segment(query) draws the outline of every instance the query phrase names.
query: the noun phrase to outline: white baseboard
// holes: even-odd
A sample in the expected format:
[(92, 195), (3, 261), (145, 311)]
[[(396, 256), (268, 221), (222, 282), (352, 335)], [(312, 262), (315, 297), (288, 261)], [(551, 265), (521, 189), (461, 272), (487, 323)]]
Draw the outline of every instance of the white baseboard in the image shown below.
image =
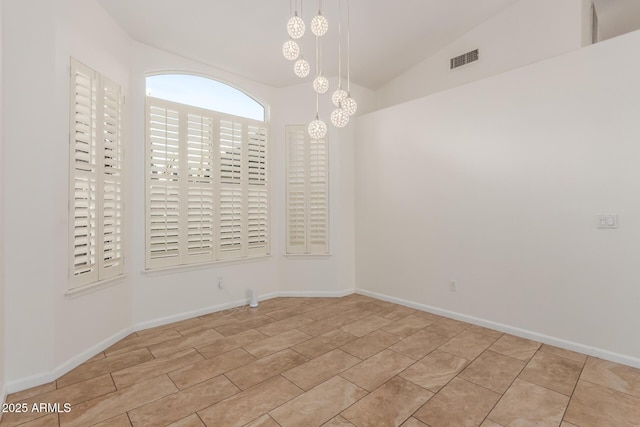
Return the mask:
[(127, 328), (118, 332), (104, 340), (87, 349), (79, 354), (69, 359), (50, 372), (39, 374), (13, 381), (7, 383), (7, 393), (12, 393), (47, 383), (55, 380), (76, 367), (80, 365), (94, 356), (122, 339), (133, 332), (132, 328)]
[[(185, 312), (148, 321), (137, 323), (130, 327), (118, 332), (68, 360), (49, 372), (39, 374), (13, 381), (7, 383), (2, 396), (4, 400), (7, 393), (13, 393), (53, 381), (80, 365), (133, 332), (151, 328), (203, 315), (249, 304), (250, 300), (247, 298), (191, 311)], [(330, 292), (276, 292), (260, 295), (257, 300), (264, 301), (279, 297), (341, 297), (353, 293), (354, 289), (349, 290)]]
[(356, 293), (377, 299), (398, 304), (404, 306), (458, 320), (489, 328), (546, 344), (577, 352), (599, 358), (622, 364), (636, 368), (640, 368), (640, 358), (630, 356), (617, 353), (591, 346), (543, 334), (532, 331), (511, 326), (472, 316), (446, 310), (431, 306), (362, 289), (356, 289)]
[(287, 291), (279, 292), (278, 295), (280, 297), (313, 297), (336, 298), (343, 297), (354, 293), (354, 289), (346, 289), (348, 290), (336, 291), (318, 291), (320, 292), (312, 291)]

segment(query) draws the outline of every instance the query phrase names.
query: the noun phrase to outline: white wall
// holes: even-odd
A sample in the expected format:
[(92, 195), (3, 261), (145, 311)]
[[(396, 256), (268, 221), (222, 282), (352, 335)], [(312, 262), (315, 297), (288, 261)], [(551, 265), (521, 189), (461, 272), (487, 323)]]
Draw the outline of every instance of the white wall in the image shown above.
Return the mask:
[[(640, 109), (640, 58), (627, 54), (640, 49), (640, 31), (545, 61), (361, 117), (356, 124), (356, 287), (494, 323), (515, 331), (640, 367), (640, 341), (635, 338), (640, 318), (640, 276), (638, 269), (640, 230), (640, 154), (638, 116)], [(596, 229), (597, 214), (619, 214), (620, 229), (611, 230)], [(449, 280), (458, 280), (458, 293), (448, 291)]]
[[(4, 279), (4, 241), (5, 243), (4, 230), (5, 226), (4, 221), (4, 188), (5, 184), (4, 167), (4, 113), (3, 108), (4, 104), (3, 93), (4, 82), (3, 77), (3, 64), (2, 66), (3, 57), (2, 53), (3, 39), (2, 8), (0, 4), (0, 404), (4, 403), (6, 395), (5, 366), (5, 355), (6, 351), (5, 344), (5, 307), (6, 301), (4, 295), (5, 280)], [(2, 417), (2, 413), (0, 413), (0, 421)]]
[[(438, 52), (385, 85), (377, 91), (378, 106), (382, 108), (397, 104), (513, 69), (577, 49), (589, 43), (590, 37), (590, 24), (584, 20), (591, 10), (589, 0), (521, 0), (478, 26)], [(479, 61), (450, 71), (450, 58), (466, 53), (479, 48)], [(589, 31), (587, 37), (584, 27)]]
[(19, 0), (5, 0), (3, 4), (5, 80), (10, 83), (5, 86), (5, 175), (8, 179), (5, 191), (5, 212), (7, 225), (5, 234), (6, 262), (5, 287), (6, 307), (6, 372), (9, 391), (43, 382), (82, 361), (90, 353), (92, 348), (131, 325), (130, 286), (126, 280), (92, 293), (72, 298), (64, 295), (67, 288), (68, 209), (69, 57), (73, 56), (115, 81), (121, 82), (127, 95), (129, 83), (129, 42), (127, 37), (96, 3), (82, 0), (37, 0), (26, 2)]
[[(203, 269), (149, 274), (144, 273), (145, 193), (144, 185), (145, 131), (144, 123), (145, 77), (149, 74), (164, 72), (187, 72), (218, 80), (242, 90), (270, 109), (275, 97), (273, 88), (248, 80), (208, 65), (188, 60), (139, 43), (135, 43), (132, 65), (132, 94), (131, 98), (132, 114), (132, 138), (134, 142), (132, 156), (132, 189), (133, 197), (131, 208), (133, 227), (130, 234), (134, 246), (130, 259), (133, 266), (134, 293), (133, 298), (133, 320), (135, 325), (149, 325), (212, 310), (248, 298), (248, 288), (254, 288), (259, 296), (268, 295), (278, 291), (278, 274), (277, 261), (273, 256), (251, 262), (215, 264)], [(270, 153), (270, 170), (274, 171), (282, 167), (282, 163)], [(272, 253), (279, 243), (280, 233), (272, 229), (271, 240)], [(217, 277), (222, 277), (225, 290), (220, 290), (217, 285)], [(271, 190), (278, 190), (276, 183), (271, 179)], [(275, 222), (272, 216), (272, 227)]]
[[(308, 124), (315, 116), (315, 95), (310, 80), (278, 91), (278, 102), (273, 110), (272, 139), (277, 150), (270, 153), (277, 159), (281, 167), (272, 169), (273, 182), (277, 183), (277, 200), (275, 197), (273, 207), (278, 222), (277, 228), (281, 234), (277, 251), (280, 261), (280, 289), (284, 292), (306, 292), (316, 295), (327, 293), (349, 293), (354, 287), (354, 242), (353, 131), (354, 127), (353, 122), (343, 129), (335, 129), (330, 122), (330, 115), (334, 107), (330, 98), (337, 85), (337, 80), (331, 80), (330, 90), (320, 98), (320, 117), (329, 125), (329, 180), (330, 232), (329, 243), (331, 255), (326, 257), (286, 256), (285, 238), (286, 222), (285, 199), (285, 170), (284, 166), (285, 152), (285, 126), (289, 124)], [(375, 110), (375, 96), (373, 92), (360, 86), (352, 84), (351, 93), (358, 103), (358, 115)]]

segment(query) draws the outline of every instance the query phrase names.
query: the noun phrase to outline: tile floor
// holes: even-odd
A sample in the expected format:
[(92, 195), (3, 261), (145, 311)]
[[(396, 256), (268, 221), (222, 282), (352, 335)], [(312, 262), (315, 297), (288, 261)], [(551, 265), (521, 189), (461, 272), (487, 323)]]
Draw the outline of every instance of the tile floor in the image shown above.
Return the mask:
[(8, 403), (26, 403), (30, 409), (34, 403), (69, 403), (72, 411), (56, 413), (45, 412), (5, 413), (0, 426), (201, 426), (302, 427), (313, 426), (496, 427), (521, 426), (610, 427), (640, 426), (640, 370), (557, 348), (507, 334), (355, 294), (342, 298), (279, 298), (262, 302), (257, 309), (240, 308), (194, 318), (134, 333), (53, 382), (8, 396)]

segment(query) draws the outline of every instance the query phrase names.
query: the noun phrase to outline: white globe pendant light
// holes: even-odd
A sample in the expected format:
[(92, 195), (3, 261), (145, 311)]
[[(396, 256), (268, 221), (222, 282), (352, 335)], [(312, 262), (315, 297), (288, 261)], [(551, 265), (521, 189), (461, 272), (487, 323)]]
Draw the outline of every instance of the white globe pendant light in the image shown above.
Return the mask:
[(319, 119), (318, 115), (316, 115), (315, 119), (309, 124), (308, 129), (309, 134), (311, 138), (316, 139), (323, 139), (326, 135), (327, 131), (327, 127), (326, 123)]
[(350, 116), (341, 108), (337, 108), (332, 112), (331, 117), (331, 121), (334, 126), (338, 128), (342, 128), (346, 126), (349, 122)]
[(322, 94), (326, 93), (329, 87), (329, 82), (327, 78), (322, 75), (319, 75), (314, 79), (313, 86), (314, 89), (317, 93)]
[(300, 53), (300, 49), (297, 43), (293, 40), (288, 40), (283, 44), (282, 51), (284, 57), (289, 60), (296, 60), (298, 57)]
[(301, 78), (304, 78), (308, 76), (310, 72), (310, 64), (306, 60), (301, 58), (296, 61), (294, 65), (294, 71), (297, 76)]
[(297, 10), (292, 18), (290, 18), (287, 24), (287, 29), (289, 36), (293, 39), (300, 39), (304, 35), (306, 28), (304, 21), (298, 15)]

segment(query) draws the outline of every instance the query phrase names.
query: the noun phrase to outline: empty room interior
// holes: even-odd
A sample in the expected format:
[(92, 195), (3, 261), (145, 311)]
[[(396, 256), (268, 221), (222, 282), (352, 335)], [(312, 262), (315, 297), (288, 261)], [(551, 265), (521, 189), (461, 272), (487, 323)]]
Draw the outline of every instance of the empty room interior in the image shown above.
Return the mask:
[(0, 374), (1, 426), (333, 426), (640, 427), (640, 5), (637, 0), (134, 0), (0, 0)]

